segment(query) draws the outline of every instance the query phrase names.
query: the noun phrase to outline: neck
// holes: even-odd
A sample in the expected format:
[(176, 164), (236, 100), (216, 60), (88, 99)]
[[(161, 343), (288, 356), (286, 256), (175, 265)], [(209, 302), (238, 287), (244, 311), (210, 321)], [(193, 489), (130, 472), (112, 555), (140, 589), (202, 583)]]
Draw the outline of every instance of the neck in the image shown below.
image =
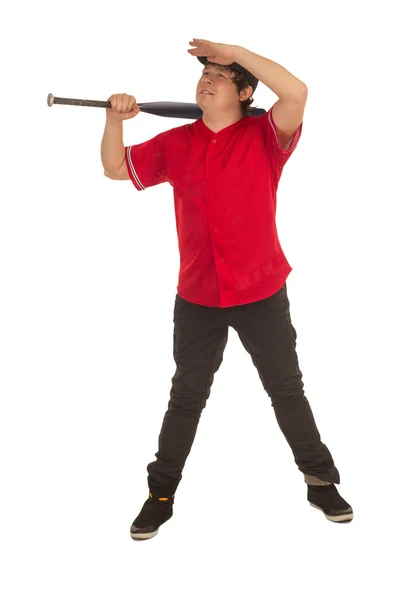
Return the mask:
[(217, 133), (221, 130), (237, 122), (242, 119), (242, 115), (241, 111), (230, 114), (222, 113), (217, 113), (214, 111), (210, 113), (203, 111), (202, 118), (205, 125), (211, 130), (215, 133)]

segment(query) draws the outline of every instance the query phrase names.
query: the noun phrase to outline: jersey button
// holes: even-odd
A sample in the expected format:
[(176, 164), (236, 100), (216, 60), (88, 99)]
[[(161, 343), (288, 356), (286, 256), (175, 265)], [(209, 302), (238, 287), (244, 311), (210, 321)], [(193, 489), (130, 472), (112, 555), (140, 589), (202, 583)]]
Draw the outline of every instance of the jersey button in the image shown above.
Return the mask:
[(223, 263), (224, 261), (224, 259), (222, 258), (220, 258), (220, 262)]
[(215, 144), (216, 143), (216, 139), (214, 139), (211, 141)]
[(219, 228), (215, 228), (214, 231), (217, 232), (219, 231)]

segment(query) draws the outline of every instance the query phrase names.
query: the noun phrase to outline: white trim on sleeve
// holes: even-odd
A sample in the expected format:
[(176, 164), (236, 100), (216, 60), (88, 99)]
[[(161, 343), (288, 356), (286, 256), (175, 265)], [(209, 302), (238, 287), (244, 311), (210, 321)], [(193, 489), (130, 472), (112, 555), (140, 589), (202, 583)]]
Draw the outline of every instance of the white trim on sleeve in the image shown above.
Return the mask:
[(132, 174), (135, 180), (138, 185), (142, 190), (146, 189), (142, 183), (141, 182), (135, 170), (131, 157), (131, 150), (132, 146), (128, 146), (127, 148), (127, 152), (128, 162)]
[(292, 150), (294, 148), (291, 148), (294, 138), (300, 127), (296, 130), (289, 140), (284, 148), (280, 145), (279, 141), (272, 117), (272, 107), (268, 114), (268, 119), (274, 132), (277, 144), (280, 149), (284, 152), (288, 152)]

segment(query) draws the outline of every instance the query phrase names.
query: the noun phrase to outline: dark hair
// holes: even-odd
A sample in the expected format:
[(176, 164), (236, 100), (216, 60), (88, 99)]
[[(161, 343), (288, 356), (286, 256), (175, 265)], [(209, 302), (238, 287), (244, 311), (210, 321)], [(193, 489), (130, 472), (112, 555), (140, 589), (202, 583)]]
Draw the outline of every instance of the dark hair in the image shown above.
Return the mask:
[[(226, 69), (235, 75), (232, 79), (233, 82), (236, 86), (239, 95), (242, 90), (247, 88), (250, 84), (245, 74), (241, 72), (235, 71), (227, 65)], [(244, 101), (240, 101), (241, 105), (242, 117), (251, 115), (253, 107), (250, 106), (254, 100), (252, 94), (248, 99)], [(205, 66), (211, 65), (211, 67), (214, 63), (207, 62)]]

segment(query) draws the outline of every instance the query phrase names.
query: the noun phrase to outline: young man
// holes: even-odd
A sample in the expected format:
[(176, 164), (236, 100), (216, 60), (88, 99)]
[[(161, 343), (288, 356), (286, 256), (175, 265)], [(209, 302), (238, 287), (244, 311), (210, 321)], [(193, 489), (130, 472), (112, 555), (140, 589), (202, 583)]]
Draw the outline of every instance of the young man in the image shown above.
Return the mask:
[[(159, 438), (158, 459), (147, 466), (150, 495), (130, 528), (132, 539), (146, 539), (155, 536), (160, 526), (172, 516), (174, 497), (217, 371), (221, 365), (230, 327), (234, 328), (256, 367), (264, 388), (271, 398), (278, 424), (291, 448), (296, 463), (308, 487), (307, 497), (311, 505), (322, 510), (330, 521), (352, 520), (353, 509), (339, 494), (334, 484), (340, 484), (340, 476), (329, 450), (321, 440), (310, 405), (305, 395), (296, 350), (296, 331), (291, 322), (286, 280), (291, 270), (279, 242), (275, 221), (277, 187), (284, 166), (294, 150), (301, 135), (307, 92), (306, 85), (276, 63), (240, 47), (195, 40), (189, 52), (204, 65), (196, 91), (196, 101), (202, 111), (202, 118), (192, 123), (166, 131), (143, 143), (126, 147), (122, 143), (122, 121), (139, 113), (135, 97), (124, 94), (110, 97), (112, 108), (107, 110), (107, 122), (102, 144), (102, 157), (105, 174), (113, 179), (130, 179), (138, 191), (167, 181), (173, 186), (177, 229), (181, 262), (174, 311), (174, 358), (177, 366)], [(249, 104), (260, 79), (280, 98), (266, 113), (259, 117), (249, 115)]]

